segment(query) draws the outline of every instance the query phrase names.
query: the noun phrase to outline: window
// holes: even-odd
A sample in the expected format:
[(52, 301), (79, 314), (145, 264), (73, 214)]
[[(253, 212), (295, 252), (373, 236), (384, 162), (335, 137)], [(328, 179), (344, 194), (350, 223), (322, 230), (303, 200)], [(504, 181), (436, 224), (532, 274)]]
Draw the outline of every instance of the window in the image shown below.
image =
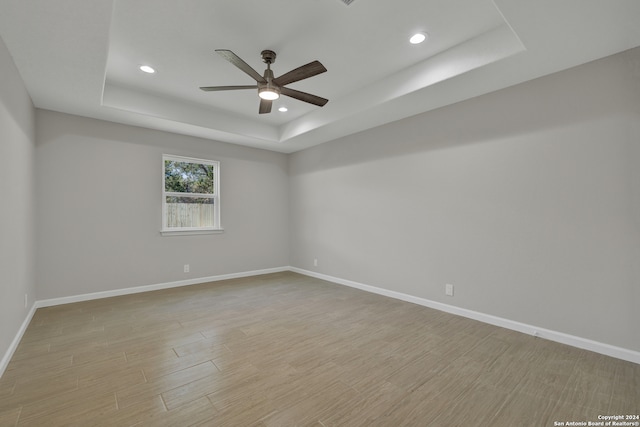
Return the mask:
[(219, 173), (219, 162), (215, 161), (167, 155), (163, 155), (163, 206), (162, 213), (163, 219), (162, 234), (196, 233), (221, 231), (220, 220)]

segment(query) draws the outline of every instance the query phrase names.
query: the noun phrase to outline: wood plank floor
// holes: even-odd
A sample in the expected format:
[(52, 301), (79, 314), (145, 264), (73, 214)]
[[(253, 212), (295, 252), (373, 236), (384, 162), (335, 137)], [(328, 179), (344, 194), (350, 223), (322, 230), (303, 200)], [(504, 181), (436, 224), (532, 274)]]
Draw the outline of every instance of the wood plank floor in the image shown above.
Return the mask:
[(326, 426), (554, 426), (554, 422), (598, 421), (598, 415), (640, 414), (640, 365), (622, 361), (422, 307), (288, 272), (38, 309), (0, 383), (0, 426)]

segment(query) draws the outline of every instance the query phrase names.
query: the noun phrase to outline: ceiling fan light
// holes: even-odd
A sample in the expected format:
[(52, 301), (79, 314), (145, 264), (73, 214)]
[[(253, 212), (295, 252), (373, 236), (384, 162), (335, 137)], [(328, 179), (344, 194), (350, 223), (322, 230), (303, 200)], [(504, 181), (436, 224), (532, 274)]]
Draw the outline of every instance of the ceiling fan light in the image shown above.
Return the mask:
[(259, 97), (266, 100), (271, 100), (271, 101), (275, 100), (279, 98), (280, 94), (275, 88), (269, 87), (264, 87), (266, 88), (261, 88), (259, 91)]

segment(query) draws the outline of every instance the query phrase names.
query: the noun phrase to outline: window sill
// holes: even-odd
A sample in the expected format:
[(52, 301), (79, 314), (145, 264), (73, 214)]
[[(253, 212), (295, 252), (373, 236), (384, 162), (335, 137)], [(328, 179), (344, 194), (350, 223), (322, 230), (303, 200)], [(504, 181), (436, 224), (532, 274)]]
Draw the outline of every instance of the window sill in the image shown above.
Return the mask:
[(172, 229), (166, 230), (160, 230), (160, 234), (163, 236), (178, 236), (193, 235), (216, 234), (220, 234), (224, 232), (224, 229), (221, 228), (217, 229), (193, 229), (171, 230)]

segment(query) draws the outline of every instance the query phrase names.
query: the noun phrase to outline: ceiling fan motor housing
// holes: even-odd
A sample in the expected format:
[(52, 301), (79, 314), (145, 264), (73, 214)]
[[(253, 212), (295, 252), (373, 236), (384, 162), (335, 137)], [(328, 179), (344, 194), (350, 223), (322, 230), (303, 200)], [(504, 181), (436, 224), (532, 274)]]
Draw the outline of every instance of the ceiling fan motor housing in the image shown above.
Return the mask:
[[(267, 64), (267, 68), (264, 72), (264, 79), (267, 81), (264, 83), (258, 82), (258, 93), (261, 98), (267, 100), (274, 100), (280, 97), (281, 92), (279, 86), (273, 82), (274, 78), (273, 72), (270, 68), (271, 60), (276, 58), (274, 52), (266, 50), (262, 52), (263, 59)], [(269, 53), (273, 53), (273, 58), (269, 57)]]
[(278, 85), (273, 82), (274, 77), (273, 72), (269, 67), (264, 73), (264, 79), (267, 81), (264, 83), (258, 83), (258, 93), (260, 98), (268, 100), (274, 100), (280, 97), (281, 91)]

